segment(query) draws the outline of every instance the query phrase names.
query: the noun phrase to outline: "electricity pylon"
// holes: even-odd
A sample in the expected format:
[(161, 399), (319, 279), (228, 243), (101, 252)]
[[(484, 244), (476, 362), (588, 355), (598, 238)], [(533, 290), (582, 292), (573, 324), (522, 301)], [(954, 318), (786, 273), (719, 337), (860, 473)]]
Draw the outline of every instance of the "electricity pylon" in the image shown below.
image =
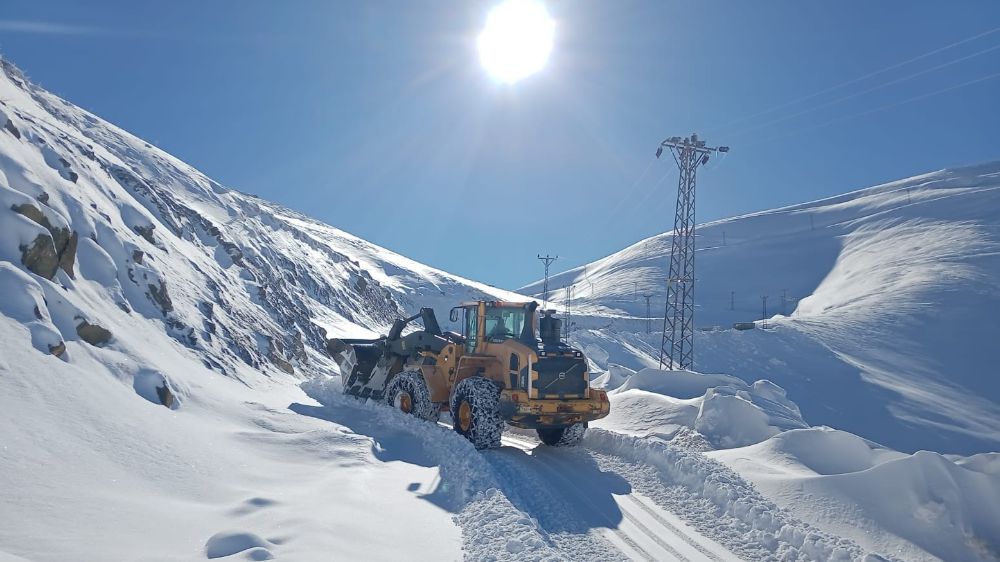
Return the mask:
[(693, 363), (693, 319), (694, 315), (695, 201), (696, 174), (698, 167), (707, 163), (712, 153), (725, 153), (729, 151), (729, 147), (707, 147), (705, 141), (699, 140), (696, 133), (687, 138), (672, 137), (663, 141), (655, 152), (658, 159), (665, 148), (670, 151), (679, 169), (679, 177), (674, 227), (671, 246), (670, 266), (667, 281), (668, 286), (659, 363), (660, 369), (671, 368), (689, 369)]

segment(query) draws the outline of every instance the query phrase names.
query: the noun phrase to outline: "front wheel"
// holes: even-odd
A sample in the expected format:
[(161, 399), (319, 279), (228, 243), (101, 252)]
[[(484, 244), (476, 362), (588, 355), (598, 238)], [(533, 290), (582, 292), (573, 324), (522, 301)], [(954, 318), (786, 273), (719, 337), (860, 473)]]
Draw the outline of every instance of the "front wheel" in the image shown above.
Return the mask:
[(544, 444), (551, 446), (575, 446), (581, 441), (587, 428), (587, 423), (577, 423), (567, 427), (555, 428), (540, 428), (536, 430), (539, 438)]
[(459, 382), (456, 386), (451, 405), (451, 413), (455, 431), (469, 439), (477, 449), (495, 448), (500, 446), (503, 422), (499, 412), (500, 390), (495, 383), (482, 377), (470, 377)]
[(385, 398), (387, 405), (403, 412), (425, 420), (436, 421), (438, 417), (438, 410), (430, 399), (430, 393), (422, 374), (415, 370), (407, 370), (395, 376), (386, 389)]

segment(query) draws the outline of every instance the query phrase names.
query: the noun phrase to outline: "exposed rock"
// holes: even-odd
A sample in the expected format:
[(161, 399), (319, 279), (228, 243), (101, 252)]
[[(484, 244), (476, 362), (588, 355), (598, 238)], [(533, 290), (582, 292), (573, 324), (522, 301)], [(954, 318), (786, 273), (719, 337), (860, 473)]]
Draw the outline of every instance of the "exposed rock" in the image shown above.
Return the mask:
[(143, 264), (144, 252), (138, 249), (134, 249), (132, 257), (134, 262), (137, 264)]
[(109, 330), (97, 325), (91, 324), (84, 319), (76, 328), (77, 333), (81, 339), (91, 345), (99, 347), (108, 342), (111, 338), (112, 334)]
[(13, 205), (10, 209), (28, 218), (34, 222), (46, 228), (51, 230), (52, 226), (47, 217), (36, 207), (27, 203), (19, 205)]
[(296, 331), (291, 344), (291, 351), (294, 358), (305, 363), (308, 359), (308, 356), (305, 347), (301, 332)]
[(267, 340), (269, 344), (268, 357), (274, 365), (287, 374), (294, 374), (294, 367), (285, 357), (284, 348), (281, 341), (267, 335)]
[(288, 374), (294, 374), (294, 368), (292, 364), (286, 360), (276, 355), (271, 357), (272, 361), (279, 369)]
[(74, 269), (76, 252), (78, 243), (78, 233), (73, 231), (64, 249), (59, 254), (59, 265), (71, 278), (75, 278), (73, 271)]
[(11, 133), (15, 138), (20, 139), (21, 135), (19, 131), (10, 119), (7, 119), (5, 126), (4, 124), (4, 129)]
[(145, 239), (152, 244), (157, 245), (156, 241), (153, 235), (153, 230), (155, 229), (155, 225), (149, 224), (151, 225), (145, 226), (138, 225), (133, 227), (134, 231)]
[(175, 399), (174, 395), (167, 384), (165, 382), (162, 386), (158, 386), (155, 388), (156, 392), (161, 404), (169, 408), (173, 406)]
[(25, 267), (34, 273), (40, 276), (51, 280), (54, 276), (59, 265), (59, 257), (52, 240), (50, 234), (39, 234), (33, 242), (27, 246), (22, 246), (22, 262)]
[(150, 284), (148, 285), (149, 295), (152, 300), (158, 305), (161, 311), (165, 314), (173, 310), (172, 301), (168, 293), (166, 284), (164, 281), (160, 281), (158, 285)]
[(64, 354), (66, 350), (66, 346), (64, 342), (60, 342), (55, 345), (49, 345), (49, 352), (53, 355), (60, 357)]
[(37, 270), (28, 262), (29, 258), (26, 254), (22, 254), (22, 263), (32, 271), (48, 279), (53, 279), (56, 270), (49, 268), (48, 250), (46, 246), (50, 246), (55, 255), (56, 265), (64, 270), (71, 278), (75, 278), (73, 271), (78, 240), (78, 233), (62, 227), (55, 227), (48, 219), (40, 209), (30, 204), (26, 203), (19, 205), (13, 205), (11, 209), (45, 228), (49, 231), (48, 243), (39, 241), (45, 235), (40, 235), (28, 248), (29, 252), (33, 250), (38, 254), (30, 258), (39, 270)]
[(33, 312), (36, 318), (36, 319), (40, 320), (44, 319), (38, 306), (37, 305), (33, 307)]

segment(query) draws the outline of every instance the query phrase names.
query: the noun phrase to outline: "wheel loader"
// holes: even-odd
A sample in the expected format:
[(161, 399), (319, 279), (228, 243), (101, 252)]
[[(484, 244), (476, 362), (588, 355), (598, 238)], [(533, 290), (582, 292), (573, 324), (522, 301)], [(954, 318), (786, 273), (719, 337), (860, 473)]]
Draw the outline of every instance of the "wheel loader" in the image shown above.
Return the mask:
[[(424, 308), (416, 315), (395, 321), (388, 334), (377, 339), (329, 339), (326, 347), (340, 367), (344, 393), (380, 401), (421, 419), (437, 421), (441, 412), (450, 412), (454, 430), (469, 439), (477, 449), (499, 447), (504, 424), (525, 429), (535, 429), (542, 443), (558, 446), (578, 444), (589, 422), (607, 416), (611, 408), (605, 391), (589, 387), (589, 368), (584, 354), (561, 340), (561, 321), (548, 309), (538, 319), (538, 302), (475, 301), (463, 303), (451, 310), (450, 321), (463, 323), (463, 334), (441, 330), (432, 308)], [(420, 318), (424, 328), (402, 335), (408, 324)]]

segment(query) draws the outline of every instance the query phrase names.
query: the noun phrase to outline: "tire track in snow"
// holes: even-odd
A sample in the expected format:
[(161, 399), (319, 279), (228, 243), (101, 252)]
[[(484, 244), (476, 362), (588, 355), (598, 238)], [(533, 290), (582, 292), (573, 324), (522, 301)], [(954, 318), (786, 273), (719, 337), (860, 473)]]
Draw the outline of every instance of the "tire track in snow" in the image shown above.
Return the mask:
[(715, 562), (724, 562), (724, 559), (714, 552), (692, 538), (689, 534), (682, 531), (664, 518), (648, 505), (646, 500), (642, 498), (639, 494), (633, 493), (626, 497), (634, 503), (634, 504), (659, 522), (664, 527), (709, 559)]
[[(678, 517), (632, 489), (630, 493), (614, 496), (615, 502), (620, 510), (625, 523), (620, 530), (628, 535), (631, 530), (633, 542), (644, 542), (648, 555), (652, 550), (655, 559), (662, 559), (667, 555), (678, 560), (692, 562), (722, 562), (726, 560), (739, 560), (737, 556), (719, 544), (691, 529)], [(556, 477), (556, 481), (564, 481), (567, 475), (572, 475), (574, 470), (573, 455), (580, 455), (592, 458), (592, 453), (583, 448), (566, 448), (554, 449), (545, 448), (538, 450), (544, 454), (531, 455), (537, 462), (534, 466)], [(505, 435), (504, 442), (531, 453), (539, 444), (519, 435), (515, 436)], [(584, 490), (572, 489), (568, 493), (581, 494)]]
[[(628, 545), (629, 537), (621, 536), (618, 541), (597, 533), (590, 533), (588, 522), (582, 518), (572, 515), (578, 513), (569, 502), (573, 497), (557, 493), (534, 478), (535, 472), (530, 463), (512, 455), (510, 450), (499, 449), (486, 452), (484, 457), (494, 470), (502, 476), (507, 485), (501, 488), (502, 493), (520, 509), (538, 521), (549, 537), (570, 560), (584, 560), (588, 559), (603, 560), (618, 559), (625, 560), (632, 558), (623, 552), (619, 540)], [(515, 455), (527, 457), (526, 450), (517, 443)], [(641, 560), (655, 560), (647, 555)], [(616, 549), (620, 556), (614, 557)]]
[[(651, 507), (645, 499), (633, 488), (629, 494), (616, 497), (616, 501), (624, 516), (638, 529), (644, 533), (665, 551), (678, 560), (692, 562), (721, 562), (725, 559), (739, 559), (727, 551), (722, 557), (706, 545), (708, 539), (698, 536), (697, 531), (687, 528), (679, 519), (676, 525), (667, 521), (668, 513), (658, 513), (662, 509)], [(570, 454), (568, 455), (559, 455), (555, 463), (561, 465), (564, 470), (571, 469), (570, 455), (591, 455), (587, 451), (579, 449), (565, 451)], [(722, 549), (721, 545), (712, 545), (717, 549)], [(667, 543), (665, 537), (674, 539)], [(698, 542), (700, 537), (703, 542)]]

